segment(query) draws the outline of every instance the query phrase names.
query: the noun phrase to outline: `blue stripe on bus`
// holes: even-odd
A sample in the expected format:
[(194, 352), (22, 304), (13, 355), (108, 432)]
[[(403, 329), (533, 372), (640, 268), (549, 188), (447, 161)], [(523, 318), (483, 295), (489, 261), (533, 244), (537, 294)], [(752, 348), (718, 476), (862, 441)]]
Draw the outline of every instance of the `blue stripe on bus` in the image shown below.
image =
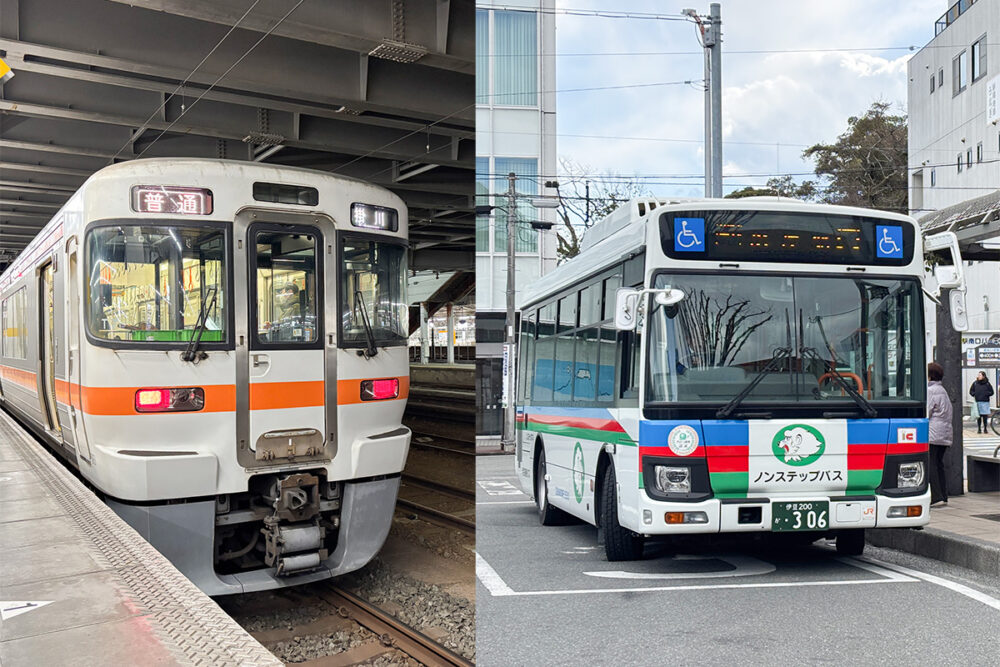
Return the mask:
[(848, 444), (886, 444), (889, 431), (889, 419), (875, 419), (873, 420), (847, 420), (847, 440)]
[(702, 421), (704, 436), (704, 444), (709, 447), (717, 446), (738, 447), (749, 447), (749, 425), (748, 421), (726, 420)]
[(895, 429), (902, 428), (917, 428), (917, 443), (927, 443), (929, 440), (929, 421), (925, 418), (909, 418), (907, 419), (891, 419), (890, 422), (891, 429), (888, 438), (888, 442), (897, 442), (897, 434)]
[(641, 446), (652, 447), (668, 446), (668, 436), (673, 429), (681, 425), (687, 425), (694, 429), (697, 433), (699, 444), (704, 444), (705, 440), (701, 422), (694, 420), (674, 420), (654, 421), (642, 420), (639, 424), (639, 442)]

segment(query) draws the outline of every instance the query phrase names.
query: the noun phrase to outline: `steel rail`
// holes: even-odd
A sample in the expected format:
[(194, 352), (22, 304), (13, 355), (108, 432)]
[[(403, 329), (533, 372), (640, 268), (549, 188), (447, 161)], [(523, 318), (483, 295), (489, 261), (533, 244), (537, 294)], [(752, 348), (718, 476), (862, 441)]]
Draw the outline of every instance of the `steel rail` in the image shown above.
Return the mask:
[(351, 619), (376, 634), (384, 643), (405, 653), (425, 665), (435, 666), (440, 665), (460, 667), (471, 667), (474, 663), (454, 652), (354, 594), (333, 585), (327, 585), (328, 592), (321, 593), (320, 597), (334, 606), (342, 617)]
[(397, 498), (397, 506), (407, 508), (423, 518), (427, 518), (433, 521), (448, 527), (455, 527), (468, 532), (474, 533), (476, 528), (475, 522), (417, 503), (400, 498)]
[(475, 492), (470, 490), (439, 482), (405, 472), (401, 474), (403, 481), (446, 495), (454, 497), (462, 500), (471, 501), (475, 501)]

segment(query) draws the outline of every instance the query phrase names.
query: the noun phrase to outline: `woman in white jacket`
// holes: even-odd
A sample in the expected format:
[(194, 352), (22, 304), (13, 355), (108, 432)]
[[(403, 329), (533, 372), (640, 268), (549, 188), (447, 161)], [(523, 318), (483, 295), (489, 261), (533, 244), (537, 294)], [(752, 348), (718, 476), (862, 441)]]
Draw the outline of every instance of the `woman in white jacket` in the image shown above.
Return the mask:
[(943, 369), (938, 363), (929, 363), (928, 369), (927, 412), (929, 420), (929, 479), (931, 490), (931, 505), (948, 502), (944, 460), (945, 453), (953, 441), (952, 419), (953, 411), (951, 401), (941, 382), (943, 378)]

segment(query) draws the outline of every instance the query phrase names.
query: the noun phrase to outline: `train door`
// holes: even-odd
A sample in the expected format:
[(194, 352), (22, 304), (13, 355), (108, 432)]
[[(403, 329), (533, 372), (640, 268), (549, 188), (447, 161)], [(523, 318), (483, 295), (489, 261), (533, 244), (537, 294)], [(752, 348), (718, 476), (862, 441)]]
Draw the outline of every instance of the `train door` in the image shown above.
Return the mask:
[(39, 386), (42, 412), (46, 419), (47, 428), (51, 431), (58, 431), (60, 427), (56, 403), (55, 376), (56, 343), (55, 324), (54, 265), (52, 260), (41, 267), (39, 274), (40, 280), (39, 309), (38, 308), (40, 337), (39, 356)]
[(335, 374), (327, 374), (327, 355), (335, 359), (335, 348), (327, 349), (326, 342), (335, 340), (327, 320), (324, 252), (333, 242), (332, 225), (325, 229), (312, 225), (267, 223), (250, 224), (246, 232), (248, 350), (246, 357), (248, 392), (245, 441), (242, 433), (240, 458), (244, 465), (264, 465), (277, 460), (305, 461), (331, 458), (334, 439), (331, 415), (336, 409)]
[(89, 462), (91, 457), (88, 443), (84, 430), (82, 407), (81, 319), (84, 311), (82, 307), (79, 268), (78, 264), (79, 256), (77, 239), (73, 237), (67, 243), (67, 264), (66, 268), (68, 295), (66, 316), (68, 341), (67, 350), (67, 376), (69, 412), (73, 443), (79, 455)]

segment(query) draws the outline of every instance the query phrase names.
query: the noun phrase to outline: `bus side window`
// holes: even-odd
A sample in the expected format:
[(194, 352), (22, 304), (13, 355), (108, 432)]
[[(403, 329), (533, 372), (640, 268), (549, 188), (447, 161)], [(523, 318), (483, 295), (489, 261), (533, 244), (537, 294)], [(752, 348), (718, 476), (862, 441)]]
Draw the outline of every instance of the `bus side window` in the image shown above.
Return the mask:
[(637, 399), (639, 395), (639, 379), (641, 336), (638, 332), (618, 332), (622, 343), (622, 368), (620, 394), (621, 399)]
[(519, 351), (521, 356), (519, 362), (518, 375), (517, 403), (524, 405), (530, 405), (531, 383), (527, 382), (530, 374), (528, 370), (533, 368), (534, 362), (533, 358), (534, 352), (536, 312), (522, 313)]

